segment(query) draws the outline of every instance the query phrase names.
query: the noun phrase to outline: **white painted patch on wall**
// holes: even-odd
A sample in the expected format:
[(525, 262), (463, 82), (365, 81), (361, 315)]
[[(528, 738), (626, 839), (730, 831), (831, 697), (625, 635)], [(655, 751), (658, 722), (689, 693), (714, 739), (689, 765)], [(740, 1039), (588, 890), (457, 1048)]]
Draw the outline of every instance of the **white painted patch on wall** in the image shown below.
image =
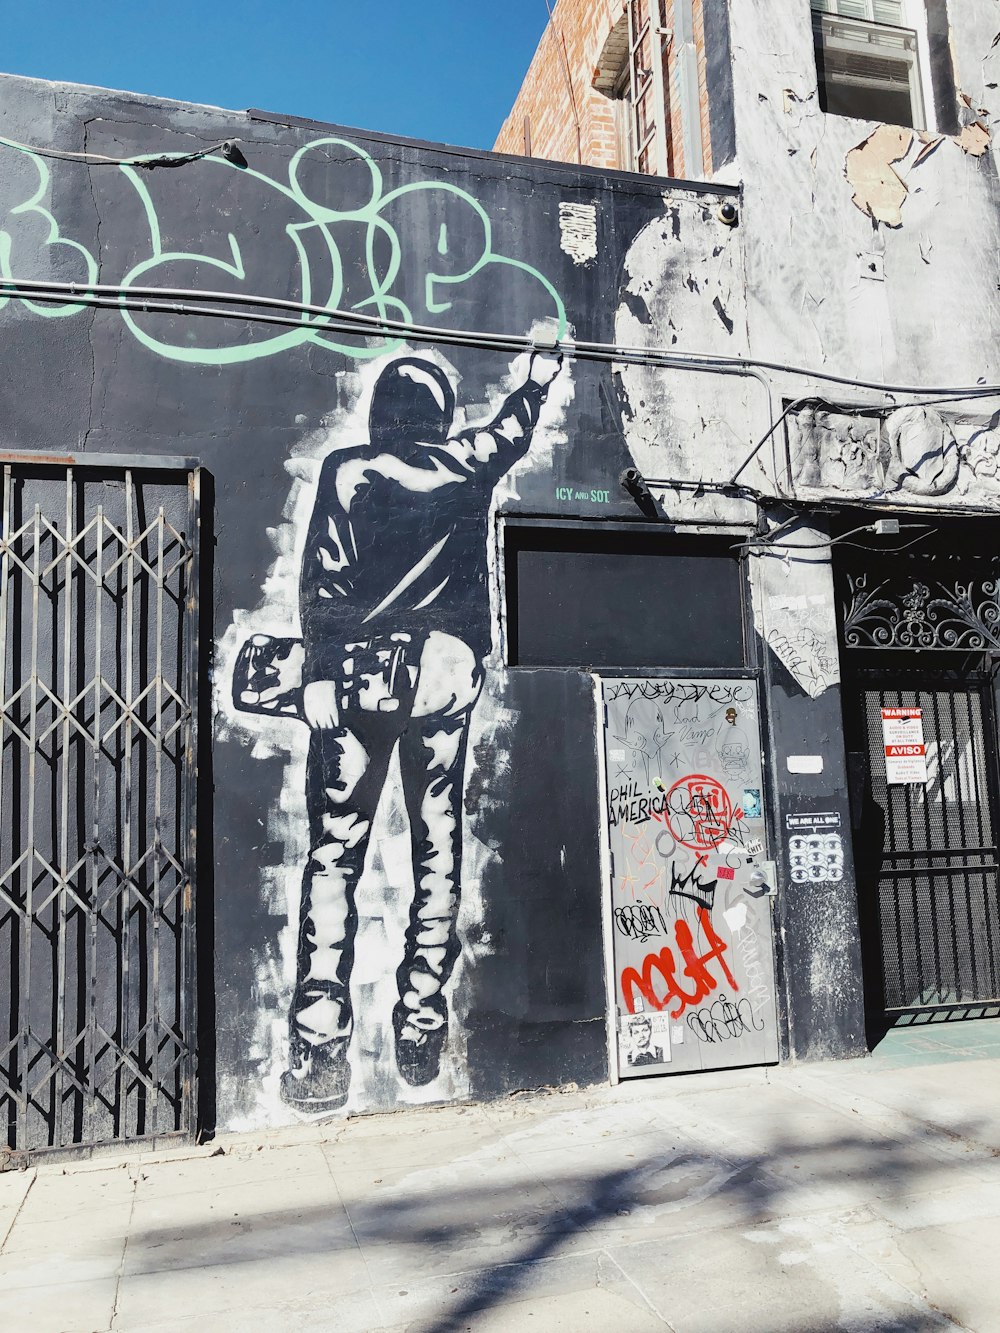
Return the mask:
[(575, 264), (582, 266), (596, 259), (598, 253), (597, 240), (597, 220), (596, 207), (592, 205), (562, 201), (559, 206), (560, 243), (562, 250), (571, 257)]
[[(718, 200), (664, 195), (664, 215), (647, 223), (631, 243), (624, 263), (619, 303), (615, 317), (615, 342), (622, 347), (664, 348), (676, 352), (717, 353), (728, 356), (745, 351), (746, 311), (736, 231), (721, 224), (715, 216)], [(761, 405), (761, 390), (739, 377), (629, 363), (616, 364), (614, 378), (621, 415), (621, 428), (634, 464), (646, 479), (667, 478), (727, 480), (751, 452), (754, 428), (747, 425)], [(755, 485), (764, 478), (758, 454), (741, 479)]]
[[(756, 631), (810, 698), (817, 698), (840, 680), (838, 639), (829, 553), (823, 532), (802, 525), (786, 533), (767, 550), (758, 547), (751, 550), (751, 581), (754, 624)], [(801, 547), (815, 546), (817, 551), (804, 554)], [(786, 550), (781, 547), (786, 538), (790, 546)]]
[[(494, 489), (490, 517), (490, 533), (496, 532), (496, 514), (503, 511), (507, 501), (520, 498), (519, 479), (530, 474), (548, 474), (553, 471), (555, 450), (569, 442), (566, 426), (568, 408), (576, 395), (571, 362), (564, 362), (561, 371), (552, 382), (538, 419), (530, 449), (500, 480)], [(507, 395), (526, 378), (530, 361), (529, 354), (522, 354), (510, 361), (510, 371), (490, 393), (487, 406), (480, 419), (490, 419)], [(553, 320), (537, 320), (529, 327), (528, 336), (541, 342), (551, 340), (555, 332)], [(499, 604), (494, 597), (500, 585), (495, 575), (494, 544), (491, 538), (488, 553), (490, 558), (491, 596), (494, 624), (499, 623)], [(569, 341), (575, 337), (575, 329), (571, 324), (565, 332)], [(459, 420), (461, 412), (456, 414), (456, 430), (466, 424)]]
[(813, 775), (822, 773), (824, 766), (823, 756), (819, 755), (789, 755), (786, 759), (786, 766), (789, 773)]

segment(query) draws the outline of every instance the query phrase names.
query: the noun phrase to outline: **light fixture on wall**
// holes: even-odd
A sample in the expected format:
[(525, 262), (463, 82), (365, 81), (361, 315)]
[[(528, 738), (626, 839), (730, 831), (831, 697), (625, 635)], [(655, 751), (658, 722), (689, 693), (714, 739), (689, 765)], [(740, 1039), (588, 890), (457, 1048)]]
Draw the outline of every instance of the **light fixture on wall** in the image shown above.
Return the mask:
[(655, 501), (647, 484), (638, 469), (632, 467), (624, 470), (620, 476), (620, 483), (623, 489), (629, 494), (645, 517), (654, 518), (659, 516)]

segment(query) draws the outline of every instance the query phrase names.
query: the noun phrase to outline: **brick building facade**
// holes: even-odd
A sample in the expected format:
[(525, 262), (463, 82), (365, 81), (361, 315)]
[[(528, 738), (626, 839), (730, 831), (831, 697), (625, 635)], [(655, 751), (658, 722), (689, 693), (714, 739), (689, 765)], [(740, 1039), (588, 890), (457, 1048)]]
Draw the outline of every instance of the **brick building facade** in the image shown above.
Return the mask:
[(710, 97), (714, 74), (727, 80), (729, 68), (728, 26), (719, 0), (558, 0), (513, 106), (496, 139), (495, 150), (607, 168), (693, 179), (709, 177), (731, 158), (730, 137), (719, 120), (728, 107), (727, 88)]

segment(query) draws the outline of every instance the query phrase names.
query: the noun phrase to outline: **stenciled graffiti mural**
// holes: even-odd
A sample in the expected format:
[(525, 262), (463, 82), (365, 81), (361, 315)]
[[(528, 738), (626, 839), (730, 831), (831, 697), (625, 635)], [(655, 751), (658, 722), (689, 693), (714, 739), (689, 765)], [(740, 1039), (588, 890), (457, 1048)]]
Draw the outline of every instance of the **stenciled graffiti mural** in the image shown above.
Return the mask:
[(622, 1077), (777, 1060), (770, 898), (758, 872), (765, 854), (757, 685), (751, 680), (647, 679), (604, 680), (607, 836), (610, 854), (615, 1015)]
[[(503, 689), (488, 680), (498, 582), (490, 574), (489, 517), (500, 481), (545, 465), (572, 379), (553, 350), (571, 331), (562, 294), (541, 268), (565, 275), (566, 261), (592, 263), (597, 213), (551, 211), (547, 248), (529, 247), (496, 212), (494, 182), (331, 134), (311, 139), (250, 125), (240, 151), (163, 152), (174, 140), (142, 127), (102, 122), (77, 161), (55, 167), (40, 149), (0, 136), (5, 176), (0, 221), (0, 282), (29, 284), (0, 291), (0, 318), (43, 338), (57, 323), (78, 337), (92, 317), (98, 338), (119, 346), (118, 372), (195, 385), (185, 402), (210, 397), (216, 429), (205, 433), (223, 510), (230, 501), (229, 466), (214, 439), (231, 428), (216, 402), (240, 399), (234, 437), (253, 420), (277, 435), (244, 559), (257, 568), (234, 603), (220, 596), (215, 659), (216, 742), (247, 745), (255, 760), (285, 760), (284, 775), (252, 764), (237, 816), (268, 833), (230, 859), (223, 911), (238, 917), (243, 883), (254, 927), (245, 972), (230, 992), (243, 1086), (222, 1092), (253, 1123), (298, 1112), (384, 1108), (405, 1101), (466, 1095), (461, 958), (470, 957), (465, 930), (482, 919), (479, 872), (487, 854), (463, 824), (466, 757), (483, 732), (504, 717)], [(143, 290), (227, 299), (209, 319), (142, 305)], [(535, 338), (542, 351), (503, 356), (477, 349), (492, 331)], [(480, 331), (461, 338), (453, 364), (409, 327)], [(62, 182), (77, 173), (89, 181), (83, 208), (67, 209)], [(44, 300), (43, 279), (77, 286), (58, 303)], [(276, 391), (251, 404), (245, 387), (253, 375)], [(260, 319), (262, 300), (280, 307), (285, 326)], [(283, 465), (291, 480), (287, 498), (272, 486)], [(476, 948), (489, 949), (486, 926), (475, 930)], [(228, 812), (220, 821), (222, 848), (230, 839)]]
[(488, 518), (495, 485), (526, 453), (561, 358), (536, 352), (528, 358), (526, 378), (506, 396), (489, 424), (453, 431), (456, 394), (447, 372), (429, 357), (394, 357), (381, 369), (370, 396), (367, 441), (337, 441), (322, 463), (302, 550), (299, 583), (300, 638), (253, 632), (236, 653), (232, 685), (235, 709), (305, 723), (310, 735), (305, 775), (310, 847), (302, 881), (288, 1067), (280, 1082), (284, 1102), (307, 1111), (330, 1111), (346, 1103), (351, 1081), (349, 1051), (355, 1019), (351, 985), (358, 922), (356, 895), (391, 760), (396, 753), (412, 849), (412, 889), (391, 1023), (397, 1072), (410, 1086), (423, 1087), (436, 1079), (449, 1032), (449, 1007), (444, 993), (460, 949), (457, 930), (462, 874), (462, 797), (470, 715), (482, 689), (484, 660), (492, 645), (488, 580)]

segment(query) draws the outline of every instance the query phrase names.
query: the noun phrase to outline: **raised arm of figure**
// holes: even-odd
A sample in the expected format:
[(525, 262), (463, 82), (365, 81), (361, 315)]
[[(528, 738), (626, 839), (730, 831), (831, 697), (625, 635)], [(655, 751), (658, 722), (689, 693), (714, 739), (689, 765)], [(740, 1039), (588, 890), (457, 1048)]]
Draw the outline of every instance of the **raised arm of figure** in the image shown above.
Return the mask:
[(492, 421), (485, 426), (469, 428), (452, 437), (436, 451), (446, 456), (450, 463), (477, 480), (490, 485), (495, 484), (529, 449), (533, 432), (551, 384), (562, 366), (562, 356), (536, 352), (531, 355), (527, 379), (506, 398)]

